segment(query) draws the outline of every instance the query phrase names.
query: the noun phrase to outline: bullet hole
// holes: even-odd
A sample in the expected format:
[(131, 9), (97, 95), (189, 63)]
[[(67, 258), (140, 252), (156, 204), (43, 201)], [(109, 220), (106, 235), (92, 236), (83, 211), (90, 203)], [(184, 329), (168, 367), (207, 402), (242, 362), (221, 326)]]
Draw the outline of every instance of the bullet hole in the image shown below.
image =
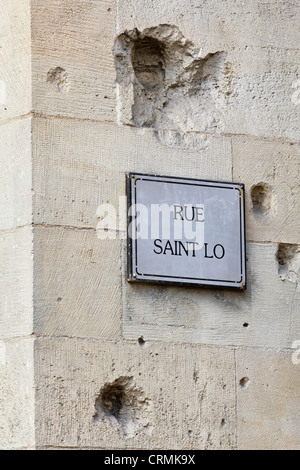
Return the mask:
[(244, 328), (248, 328), (249, 327), (249, 323), (244, 323), (243, 326)]
[[(216, 51), (203, 55), (201, 50), (191, 41), (187, 40), (175, 25), (162, 24), (141, 31), (137, 29), (126, 31), (118, 36), (115, 45), (115, 61), (117, 73), (119, 118), (122, 123), (142, 127), (154, 128), (158, 131), (174, 130), (177, 136), (172, 141), (172, 145), (182, 145), (179, 135), (186, 132), (222, 129), (224, 125), (224, 116), (220, 109), (222, 105), (227, 106), (227, 102), (233, 94), (233, 81), (234, 72), (231, 65), (226, 62), (226, 51)], [(164, 139), (164, 134), (160, 134), (160, 140)]]
[(61, 303), (63, 299), (60, 297), (58, 299), (57, 297), (57, 302), (60, 303)]
[(222, 419), (221, 424), (221, 428), (225, 428), (227, 425), (226, 420), (224, 419)]
[(102, 389), (101, 396), (101, 405), (103, 410), (106, 414), (111, 415), (118, 419), (125, 400), (125, 390), (124, 385), (120, 380), (112, 384), (107, 386)]
[(286, 244), (279, 244), (276, 256), (278, 264), (278, 273), (282, 281), (288, 280), (289, 281), (295, 283), (298, 281), (300, 268), (300, 245)]
[(146, 342), (143, 337), (142, 335), (138, 340), (138, 344), (143, 348), (145, 347), (146, 343)]
[(165, 78), (165, 71), (164, 48), (164, 44), (157, 39), (145, 36), (147, 37), (137, 39), (134, 44), (132, 52), (132, 63), (135, 75), (138, 80), (146, 90), (151, 91), (158, 90), (161, 86)]
[(144, 395), (143, 391), (135, 386), (133, 377), (120, 377), (113, 382), (105, 384), (100, 391), (100, 393), (95, 402), (95, 409), (94, 422), (98, 424), (103, 421), (108, 421), (123, 439), (129, 439), (142, 432), (149, 436), (151, 435), (153, 428), (151, 424), (152, 414), (152, 407), (151, 400)]
[(247, 377), (245, 377), (240, 380), (240, 386), (243, 390), (247, 390), (250, 384), (250, 379)]
[(251, 196), (253, 208), (254, 215), (258, 217), (265, 216), (269, 215), (273, 209), (274, 201), (273, 194), (272, 190), (268, 184), (264, 183), (260, 183), (252, 187), (251, 192)]
[(49, 70), (48, 74), (47, 75), (47, 83), (49, 83), (56, 87), (58, 91), (62, 94), (66, 94), (69, 92), (70, 86), (69, 78), (68, 74), (66, 70), (60, 67), (56, 67), (56, 68)]

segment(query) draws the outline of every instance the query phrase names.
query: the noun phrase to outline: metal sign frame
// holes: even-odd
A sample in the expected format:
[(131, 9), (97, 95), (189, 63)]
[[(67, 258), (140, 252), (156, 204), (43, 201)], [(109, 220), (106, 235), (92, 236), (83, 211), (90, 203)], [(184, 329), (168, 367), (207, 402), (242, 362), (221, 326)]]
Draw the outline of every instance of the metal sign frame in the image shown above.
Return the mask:
[(127, 261), (128, 281), (136, 283), (151, 283), (195, 287), (242, 290), (247, 289), (246, 256), (245, 210), (245, 185), (242, 183), (233, 183), (205, 180), (201, 180), (177, 177), (136, 173), (130, 173), (126, 175), (128, 229), (134, 222), (134, 218), (130, 213), (131, 206), (137, 203), (138, 196), (137, 183), (140, 181), (149, 181), (163, 183), (179, 184), (193, 186), (202, 186), (213, 190), (214, 188), (231, 190), (239, 192), (239, 251), (235, 255), (239, 257), (240, 269), (240, 277), (234, 281), (230, 280), (181, 277), (179, 276), (162, 275), (144, 272), (144, 273), (139, 272), (138, 259), (138, 239), (132, 239), (127, 232)]

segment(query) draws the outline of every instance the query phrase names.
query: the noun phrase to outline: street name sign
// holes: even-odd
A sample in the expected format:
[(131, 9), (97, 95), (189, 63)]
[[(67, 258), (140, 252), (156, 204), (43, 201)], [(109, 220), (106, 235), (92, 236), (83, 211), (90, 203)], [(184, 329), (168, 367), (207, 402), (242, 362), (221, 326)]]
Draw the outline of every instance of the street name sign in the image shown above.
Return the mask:
[(128, 281), (133, 282), (150, 282), (209, 287), (230, 288), (242, 290), (246, 289), (245, 217), (244, 185), (239, 183), (230, 183), (132, 173), (127, 176), (128, 226)]

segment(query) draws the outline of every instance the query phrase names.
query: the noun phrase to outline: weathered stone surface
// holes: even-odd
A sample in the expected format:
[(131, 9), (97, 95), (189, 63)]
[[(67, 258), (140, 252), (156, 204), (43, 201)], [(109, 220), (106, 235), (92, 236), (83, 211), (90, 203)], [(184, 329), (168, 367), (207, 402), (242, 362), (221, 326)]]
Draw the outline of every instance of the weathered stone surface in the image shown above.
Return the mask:
[(35, 255), (34, 270), (34, 329), (35, 333), (44, 335), (88, 337), (114, 340), (120, 338), (121, 306), (121, 275), (120, 240), (98, 240), (95, 230), (79, 230), (73, 229), (36, 227), (34, 234), (34, 251)]
[[(299, 396), (300, 353), (299, 111), (300, 111), (299, 42), (300, 9), (296, 0), (0, 0), (0, 449), (300, 449)], [(249, 286), (247, 292), (127, 284), (125, 238), (126, 233), (126, 211), (124, 205), (126, 171), (246, 183), (247, 239)], [(108, 231), (97, 231), (113, 240), (97, 239), (96, 227), (99, 227), (102, 215), (98, 205), (112, 203), (121, 222), (117, 227), (109, 220)]]
[(216, 49), (226, 42), (232, 47), (236, 46), (269, 47), (284, 49), (295, 49), (295, 32), (299, 33), (299, 24), (297, 20), (300, 14), (298, 5), (294, 0), (288, 3), (284, 0), (247, 0), (242, 3), (237, 0), (231, 0), (221, 5), (218, 0), (198, 0), (186, 1), (179, 4), (176, 0), (171, 0), (167, 3), (163, 1), (133, 0), (118, 0), (118, 32), (136, 27), (142, 29), (160, 24), (177, 24), (186, 36), (190, 35), (190, 39), (194, 41), (198, 40), (206, 48), (211, 42)]
[[(35, 363), (38, 380), (37, 401), (37, 446), (121, 449), (228, 449), (236, 447), (235, 385), (234, 352), (231, 348), (197, 347), (182, 345), (163, 345), (147, 343), (141, 347), (137, 340), (134, 344), (110, 343), (64, 339), (39, 339), (36, 344)], [(120, 412), (112, 416), (108, 412), (99, 419), (95, 405), (105, 385), (128, 381), (130, 385), (124, 391)], [(107, 404), (111, 399), (106, 395)]]
[[(248, 267), (248, 288), (245, 292), (212, 289), (214, 290), (174, 287), (169, 287), (154, 285), (132, 285), (126, 281), (126, 265), (124, 256), (123, 293), (124, 298), (123, 325), (123, 334), (126, 339), (133, 339), (140, 335), (149, 340), (182, 342), (208, 344), (236, 345), (283, 348), (290, 347), (291, 334), (295, 339), (300, 338), (299, 303), (296, 298), (299, 294), (299, 285), (286, 281), (282, 281), (278, 272), (279, 266), (276, 257), (277, 245), (257, 244), (251, 243), (247, 245)], [(293, 318), (293, 330), (291, 324)]]
[(1, 157), (3, 164), (0, 174), (0, 185), (1, 189), (0, 196), (0, 205), (1, 209), (0, 218), (0, 230), (10, 229), (19, 226), (24, 226), (32, 222), (32, 178), (31, 155), (31, 118), (22, 120), (12, 121), (8, 123), (0, 125), (1, 147)]
[[(294, 295), (292, 300), (291, 309), (291, 325), (290, 329), (289, 348), (296, 341), (300, 341), (299, 315), (299, 313), (300, 307), (299, 309), (300, 301), (300, 287), (299, 282), (298, 280), (296, 284), (295, 282), (294, 291)], [(299, 279), (299, 270), (297, 274), (298, 276)], [(283, 281), (286, 282), (288, 281)]]
[(34, 112), (52, 115), (76, 116), (87, 119), (108, 120), (114, 120), (116, 112), (115, 91), (115, 71), (113, 53), (113, 46), (115, 26), (115, 2), (111, 0), (105, 0), (100, 2), (96, 0), (51, 0), (46, 3), (38, 0), (32, 0), (32, 7), (33, 101)]
[(33, 449), (35, 445), (35, 405), (34, 382), (33, 357), (33, 338), (23, 339), (5, 341), (0, 341), (0, 449), (4, 450), (23, 449)]
[(1, 0), (0, 3), (0, 61), (1, 65), (0, 72), (0, 120), (6, 120), (14, 117), (28, 114), (31, 110), (31, 31), (30, 0)]
[[(144, 65), (151, 64), (148, 71), (155, 73), (153, 65), (161, 63), (165, 84), (171, 84), (163, 104), (162, 114), (167, 120), (158, 117), (153, 121), (146, 120), (148, 126), (161, 129), (167, 127), (191, 132), (195, 131), (224, 132), (262, 136), (283, 137), (299, 140), (299, 101), (298, 97), (299, 83), (299, 50), (295, 48), (295, 37), (299, 37), (300, 12), (298, 5), (283, 1), (246, 1), (242, 3), (234, 0), (222, 4), (218, 1), (188, 1), (179, 4), (176, 0), (170, 2), (126, 1), (118, 0), (117, 29), (119, 37), (124, 33), (128, 36), (139, 34), (147, 38), (155, 37), (159, 42), (162, 58), (155, 62), (158, 56), (152, 53), (150, 62), (144, 58)], [(134, 67), (127, 67), (126, 62), (131, 63), (129, 42), (126, 47), (116, 47), (117, 63), (124, 69), (118, 76), (120, 121), (140, 124), (141, 119), (134, 119), (134, 113), (141, 91), (134, 97), (135, 81)], [(202, 68), (197, 76), (203, 82), (195, 94), (195, 87), (188, 91), (188, 84), (194, 81), (194, 70), (190, 63), (186, 62), (184, 48), (190, 40), (189, 62), (206, 59), (218, 54), (222, 59), (218, 66), (203, 74)], [(150, 29), (158, 27), (161, 31), (153, 33)], [(146, 105), (142, 112), (149, 117)], [(147, 103), (153, 102), (153, 92)], [(175, 70), (179, 67), (177, 80)], [(159, 108), (159, 99), (155, 106)]]
[(299, 371), (300, 365), (293, 364), (292, 359), (293, 350), (288, 351), (240, 349), (236, 351), (237, 369), (237, 381), (248, 378), (247, 387), (238, 386), (237, 390), (238, 442), (238, 449), (262, 450), (300, 450), (300, 425), (299, 418), (300, 376)]
[(0, 283), (0, 338), (8, 338), (28, 335), (32, 333), (32, 325), (33, 303), (32, 299), (33, 293), (33, 258), (32, 251), (33, 247), (32, 234), (32, 228), (30, 226), (9, 231), (0, 231), (0, 258), (1, 262)]
[(97, 208), (101, 203), (112, 203), (119, 214), (119, 196), (125, 196), (125, 173), (129, 171), (218, 180), (232, 180), (232, 170), (231, 143), (229, 138), (209, 136), (192, 136), (175, 133), (171, 134), (155, 133), (151, 130), (137, 131), (133, 129), (110, 124), (102, 124), (78, 121), (37, 119), (34, 123), (34, 159), (33, 163), (35, 196), (34, 201), (34, 219), (36, 223), (96, 228), (97, 222)]
[(233, 138), (233, 172), (234, 180), (245, 182), (246, 188), (247, 239), (255, 241), (280, 242), (300, 244), (300, 218), (299, 214), (300, 184), (300, 148), (299, 144), (293, 144), (277, 141), (262, 141), (258, 139), (243, 137)]

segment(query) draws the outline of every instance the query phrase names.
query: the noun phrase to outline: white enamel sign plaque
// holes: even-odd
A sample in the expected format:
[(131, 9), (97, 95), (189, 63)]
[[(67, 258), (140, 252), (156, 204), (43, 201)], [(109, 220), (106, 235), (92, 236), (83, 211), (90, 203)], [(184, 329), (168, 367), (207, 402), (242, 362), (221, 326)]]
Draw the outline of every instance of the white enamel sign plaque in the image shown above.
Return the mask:
[(209, 287), (233, 288), (242, 290), (246, 288), (245, 224), (244, 205), (244, 185), (240, 184), (137, 174), (129, 174), (127, 178), (128, 218), (128, 280), (134, 282), (156, 282)]

